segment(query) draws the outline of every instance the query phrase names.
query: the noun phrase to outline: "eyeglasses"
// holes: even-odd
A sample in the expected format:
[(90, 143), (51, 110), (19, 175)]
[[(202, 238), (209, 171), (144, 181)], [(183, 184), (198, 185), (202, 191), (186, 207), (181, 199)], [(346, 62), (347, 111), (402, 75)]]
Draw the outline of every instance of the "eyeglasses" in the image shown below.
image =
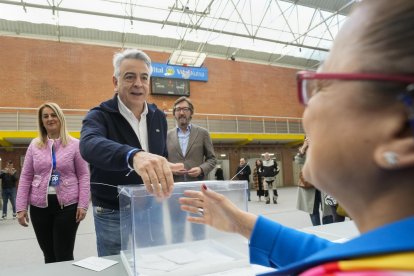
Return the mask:
[(184, 112), (188, 112), (191, 111), (191, 108), (187, 107), (184, 107), (180, 108), (182, 107), (178, 107), (174, 109), (174, 112), (178, 112), (178, 113), (182, 111)]
[(319, 91), (316, 80), (340, 80), (363, 81), (386, 81), (403, 83), (410, 84), (414, 83), (414, 75), (391, 75), (387, 74), (365, 73), (320, 73), (308, 71), (301, 71), (297, 73), (297, 80), (298, 96), (299, 100), (302, 104), (307, 105), (311, 97), (315, 95)]

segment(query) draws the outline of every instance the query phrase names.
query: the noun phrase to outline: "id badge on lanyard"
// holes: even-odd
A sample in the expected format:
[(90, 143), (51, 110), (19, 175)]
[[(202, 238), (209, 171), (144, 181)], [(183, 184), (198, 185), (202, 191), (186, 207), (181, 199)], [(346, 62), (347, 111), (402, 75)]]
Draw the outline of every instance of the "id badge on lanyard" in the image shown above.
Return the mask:
[(50, 180), (50, 186), (58, 186), (60, 182), (60, 174), (56, 169), (56, 157), (55, 153), (54, 146), (52, 146), (52, 162), (53, 168)]

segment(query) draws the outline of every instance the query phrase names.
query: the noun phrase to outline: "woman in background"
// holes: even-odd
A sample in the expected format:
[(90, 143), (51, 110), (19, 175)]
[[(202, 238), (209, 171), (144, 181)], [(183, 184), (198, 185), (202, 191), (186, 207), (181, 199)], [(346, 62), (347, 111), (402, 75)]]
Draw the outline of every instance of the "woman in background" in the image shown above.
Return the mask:
[(27, 228), (29, 221), (28, 211), (30, 205), (30, 216), (39, 246), (43, 252), (46, 263), (72, 260), (76, 234), (79, 223), (85, 218), (89, 203), (90, 183), (88, 165), (82, 158), (79, 151), (79, 140), (70, 136), (66, 127), (66, 122), (62, 111), (56, 103), (45, 103), (38, 108), (38, 118), (39, 136), (32, 140), (26, 153), (16, 199), (18, 223)]
[(255, 167), (253, 170), (253, 176), (254, 188), (256, 189), (258, 198), (259, 198), (259, 201), (261, 201), (261, 197), (264, 196), (263, 184), (262, 167), (262, 161), (259, 159), (257, 159), (255, 163)]
[(201, 191), (186, 191), (187, 198), (180, 199), (183, 210), (196, 214), (200, 212), (198, 208), (203, 208), (202, 216), (190, 216), (188, 220), (195, 223), (207, 224), (225, 231), (238, 233), (250, 239), (250, 262), (278, 268), (274, 275), (411, 275), (414, 271), (414, 183), (414, 0), (365, 0), (358, 3), (356, 8), (338, 34), (328, 57), (318, 72), (298, 72), (298, 91), (301, 102), (307, 106), (303, 118), (304, 129), (311, 142), (303, 170), (304, 178), (321, 190), (334, 197), (353, 219), (360, 232), (360, 236), (342, 244), (337, 244), (321, 238), (289, 228), (269, 219), (239, 210), (225, 197), (210, 190), (205, 184)]
[(306, 152), (309, 147), (309, 141), (307, 137), (306, 137), (302, 146), (299, 148), (298, 153), (295, 157), (295, 161), (300, 167), (299, 179), (298, 184), (297, 203), (296, 208), (309, 214), (313, 226), (321, 225), (320, 211), (322, 211), (322, 224), (328, 224), (334, 222), (334, 216), (332, 208), (328, 205), (326, 205), (324, 199), (325, 195), (317, 189), (310, 183), (304, 179), (302, 169), (306, 159)]

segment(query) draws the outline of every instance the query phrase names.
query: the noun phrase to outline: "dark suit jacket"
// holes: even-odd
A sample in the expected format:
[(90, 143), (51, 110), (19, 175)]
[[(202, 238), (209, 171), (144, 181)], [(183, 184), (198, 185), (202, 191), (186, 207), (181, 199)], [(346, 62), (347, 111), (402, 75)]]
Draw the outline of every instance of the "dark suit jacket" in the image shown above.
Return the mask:
[(195, 181), (203, 180), (214, 168), (217, 162), (212, 142), (209, 134), (207, 130), (199, 126), (192, 124), (188, 145), (185, 155), (183, 155), (178, 139), (177, 128), (175, 127), (169, 130), (167, 135), (167, 139), (168, 161), (175, 163), (184, 163), (185, 169), (190, 169), (197, 166), (201, 168), (203, 172), (198, 178), (194, 178), (187, 176), (180, 176), (174, 175), (174, 182)]

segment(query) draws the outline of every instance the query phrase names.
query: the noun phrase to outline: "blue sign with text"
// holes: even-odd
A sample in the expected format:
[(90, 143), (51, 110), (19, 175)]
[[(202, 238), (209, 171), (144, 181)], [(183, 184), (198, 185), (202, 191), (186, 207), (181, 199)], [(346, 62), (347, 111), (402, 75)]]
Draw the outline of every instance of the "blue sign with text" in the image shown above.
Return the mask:
[(154, 63), (153, 61), (152, 65), (153, 69), (152, 77), (157, 77), (182, 79), (198, 81), (203, 81), (208, 82), (208, 69), (204, 67), (192, 67), (178, 66), (159, 63)]

